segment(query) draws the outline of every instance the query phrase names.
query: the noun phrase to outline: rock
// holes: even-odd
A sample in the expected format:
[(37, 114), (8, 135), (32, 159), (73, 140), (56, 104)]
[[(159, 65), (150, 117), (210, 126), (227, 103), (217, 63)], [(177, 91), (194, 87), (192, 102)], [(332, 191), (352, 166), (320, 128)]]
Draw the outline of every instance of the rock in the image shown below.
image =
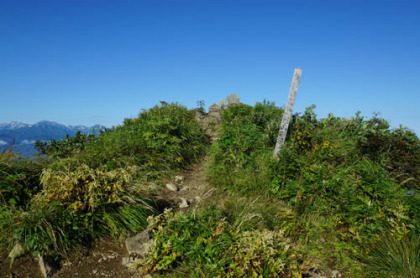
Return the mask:
[(95, 269), (95, 270), (92, 271), (93, 274), (95, 274), (99, 271)]
[(221, 111), (221, 107), (215, 103), (214, 103), (209, 107), (208, 112), (209, 114), (213, 112), (219, 112)]
[(169, 190), (174, 191), (178, 191), (178, 187), (176, 185), (169, 183), (167, 183), (166, 186)]
[(122, 260), (122, 265), (127, 266), (131, 261), (131, 257), (123, 257)]
[(184, 187), (179, 190), (182, 191), (187, 191), (191, 189), (187, 186), (184, 186)]
[(67, 267), (69, 267), (73, 264), (69, 261), (64, 261), (66, 262), (62, 263), (62, 266)]
[(340, 278), (341, 276), (342, 275), (338, 272), (340, 271), (334, 270), (331, 272), (331, 278)]
[(136, 255), (142, 257), (144, 257), (145, 253), (147, 249), (144, 244), (150, 241), (152, 237), (151, 236), (150, 231), (147, 229), (142, 232), (132, 237), (128, 238), (125, 240), (126, 248), (129, 254), (132, 255)]
[(205, 113), (204, 115), (201, 111), (195, 110), (195, 116), (198, 121), (199, 121), (204, 118), (205, 118)]
[(236, 94), (232, 94), (230, 95), (226, 98), (225, 105), (227, 107), (233, 105), (241, 103), (239, 101), (239, 96)]
[(25, 252), (25, 251), (21, 244), (18, 242), (13, 248), (8, 255), (11, 260), (11, 266), (13, 263), (14, 259), (19, 257), (23, 255)]
[(122, 265), (126, 266), (128, 268), (133, 269), (135, 268), (135, 264), (141, 259), (137, 259), (133, 257), (124, 257), (122, 260)]
[(176, 176), (175, 175), (175, 179), (174, 177), (175, 182), (183, 183), (185, 179), (185, 177), (183, 176), (178, 176), (180, 175)]
[(211, 111), (213, 112), (209, 112), (208, 117), (209, 118), (213, 121), (217, 121), (221, 119), (221, 112), (219, 111)]
[(220, 99), (222, 100), (219, 100), (219, 106), (222, 107), (224, 106), (224, 99)]
[[(205, 119), (204, 119), (202, 123), (203, 128), (206, 130), (210, 129), (211, 128), (216, 128), (216, 124), (217, 126), (220, 122), (221, 121), (217, 118), (213, 117), (209, 117)], [(214, 114), (213, 111), (212, 114)]]
[(51, 277), (59, 270), (57, 265), (54, 261), (50, 256), (42, 255), (38, 255), (39, 261), (40, 269), (44, 277), (47, 278)]
[(182, 198), (181, 197), (181, 201), (179, 205), (179, 208), (187, 208), (189, 207), (189, 203), (186, 199)]

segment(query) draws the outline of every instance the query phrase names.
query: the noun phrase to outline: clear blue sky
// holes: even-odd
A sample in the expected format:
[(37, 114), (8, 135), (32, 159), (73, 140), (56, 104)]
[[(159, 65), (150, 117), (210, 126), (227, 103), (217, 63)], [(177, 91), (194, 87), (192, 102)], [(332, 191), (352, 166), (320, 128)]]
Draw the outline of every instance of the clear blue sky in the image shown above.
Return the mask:
[(368, 117), (377, 111), (395, 127), (401, 124), (420, 133), (420, 1), (386, 0), (285, 1), (245, 0), (238, 1), (196, 0), (147, 1), (65, 0), (46, 1), (38, 0), (0, 0), (0, 122), (19, 121), (30, 123), (47, 120), (74, 125), (81, 124), (89, 126), (98, 123), (108, 126), (121, 124), (124, 118), (134, 117), (144, 108), (150, 108), (161, 100), (178, 102), (194, 109), (198, 100), (204, 100), (207, 106), (232, 93), (238, 94), (242, 102), (252, 105), (267, 98), (282, 107), (286, 102), (294, 67), (301, 67), (303, 72), (294, 112), (303, 112), (305, 107), (315, 103), (318, 116), (323, 118), (330, 112), (337, 116), (351, 117), (359, 110)]

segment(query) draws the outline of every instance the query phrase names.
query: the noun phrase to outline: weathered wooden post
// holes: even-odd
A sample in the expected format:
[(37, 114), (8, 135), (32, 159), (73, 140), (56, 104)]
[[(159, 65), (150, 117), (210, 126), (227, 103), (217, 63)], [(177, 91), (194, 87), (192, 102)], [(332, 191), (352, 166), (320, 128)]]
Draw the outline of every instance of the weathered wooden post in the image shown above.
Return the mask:
[(285, 109), (279, 130), (279, 132), (274, 151), (273, 156), (274, 158), (278, 159), (277, 155), (283, 145), (285, 141), (290, 120), (293, 110), (293, 108), (302, 72), (302, 68), (295, 68), (293, 77), (288, 98), (287, 104)]

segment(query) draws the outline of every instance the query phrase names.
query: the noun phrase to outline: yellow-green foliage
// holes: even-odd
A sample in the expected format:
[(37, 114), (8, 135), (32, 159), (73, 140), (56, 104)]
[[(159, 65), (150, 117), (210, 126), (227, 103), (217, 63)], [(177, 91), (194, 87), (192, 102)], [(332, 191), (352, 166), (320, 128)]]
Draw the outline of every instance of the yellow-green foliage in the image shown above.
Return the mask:
[(131, 182), (134, 174), (138, 171), (138, 167), (132, 166), (128, 166), (124, 169), (121, 168), (109, 171), (102, 167), (95, 169), (90, 168), (86, 165), (82, 165), (71, 171), (60, 171), (49, 169), (44, 169), (41, 178), (41, 183), (43, 186), (43, 190), (37, 201), (46, 202), (58, 201), (61, 205), (66, 206), (76, 211), (93, 211), (97, 208), (108, 204), (123, 203), (123, 198), (131, 189)]
[(291, 246), (290, 239), (287, 238), (282, 231), (272, 231), (265, 229), (263, 230), (245, 231), (230, 249), (229, 252), (233, 254), (233, 261), (229, 266), (226, 275), (230, 277), (286, 277), (290, 272), (291, 265), (289, 256), (292, 256), (290, 250)]

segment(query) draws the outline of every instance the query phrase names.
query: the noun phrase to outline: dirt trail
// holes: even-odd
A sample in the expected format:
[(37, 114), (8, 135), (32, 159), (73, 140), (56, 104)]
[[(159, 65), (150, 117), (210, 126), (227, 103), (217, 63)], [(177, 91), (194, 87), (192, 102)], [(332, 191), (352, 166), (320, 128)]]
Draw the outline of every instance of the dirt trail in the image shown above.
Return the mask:
[(198, 162), (189, 166), (185, 172), (178, 174), (185, 179), (182, 181), (168, 181), (167, 183), (174, 185), (179, 189), (177, 191), (173, 191), (165, 187), (158, 193), (158, 198), (163, 200), (169, 202), (169, 207), (172, 207), (176, 211), (185, 211), (198, 205), (208, 198), (210, 194), (214, 191), (214, 188), (210, 186), (206, 179), (205, 170), (205, 166), (208, 157), (205, 157)]

